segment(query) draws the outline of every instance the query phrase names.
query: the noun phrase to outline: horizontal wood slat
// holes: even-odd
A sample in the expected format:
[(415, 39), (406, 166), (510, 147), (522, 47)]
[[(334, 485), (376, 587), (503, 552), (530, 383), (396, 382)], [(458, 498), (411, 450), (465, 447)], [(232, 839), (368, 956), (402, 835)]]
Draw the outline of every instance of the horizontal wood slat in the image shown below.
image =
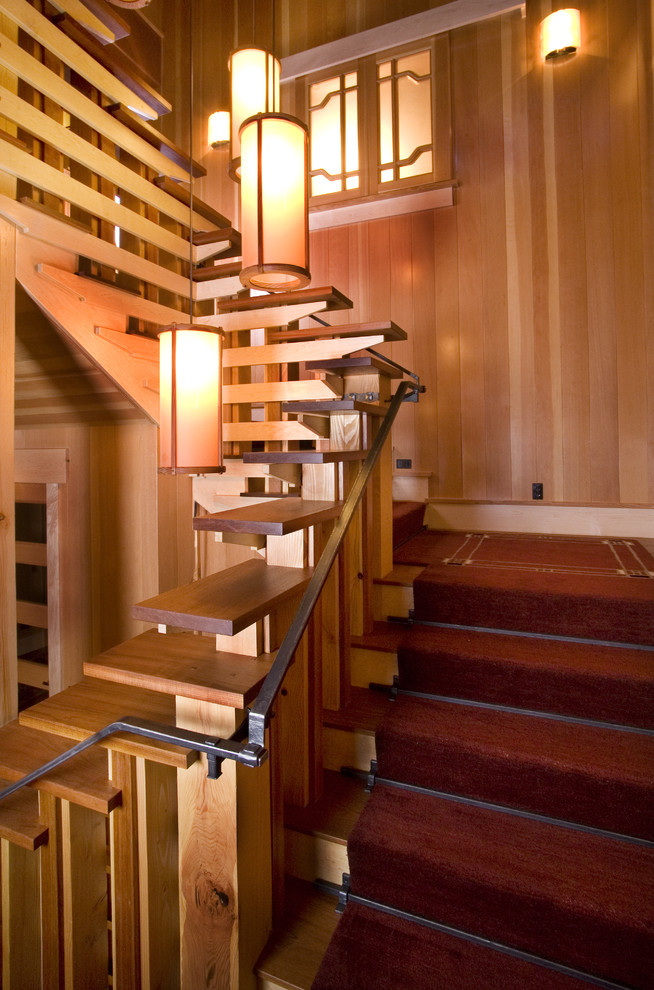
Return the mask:
[(266, 421), (259, 422), (223, 423), (223, 437), (224, 441), (243, 442), (266, 441), (286, 441), (315, 440), (322, 436), (328, 435), (328, 429), (324, 431), (312, 428), (302, 423), (293, 421)]
[[(94, 103), (62, 78), (26, 52), (5, 35), (0, 35), (0, 64), (73, 115), (153, 169), (182, 180), (188, 180), (188, 158), (184, 159), (181, 153), (174, 157), (170, 147), (165, 154), (159, 149), (164, 142), (163, 137), (155, 147), (152, 137), (144, 127), (137, 131), (133, 126), (127, 126), (118, 117)], [(148, 134), (148, 139), (144, 138), (143, 134)]]
[(16, 609), (17, 621), (22, 624), (43, 629), (48, 629), (48, 610), (47, 605), (23, 601), (16, 601)]
[(15, 545), (16, 551), (16, 563), (26, 564), (36, 566), (47, 566), (47, 545), (44, 543), (33, 543), (17, 541)]
[[(2, 114), (38, 139), (48, 144), (113, 183), (122, 191), (130, 193), (148, 205), (183, 224), (189, 224), (189, 211), (176, 199), (166, 194), (156, 185), (94, 146), (72, 131), (0, 85), (0, 107)], [(201, 230), (211, 230), (211, 225), (201, 214), (193, 212), (193, 224)]]
[(328, 400), (340, 395), (341, 391), (340, 380), (332, 378), (328, 381), (318, 379), (278, 382), (269, 382), (247, 383), (223, 386), (223, 403), (228, 404), (255, 402), (283, 402), (301, 398), (303, 399)]
[(47, 664), (43, 664), (33, 661), (25, 660), (18, 658), (17, 666), (18, 672), (18, 680), (19, 684), (27, 685), (47, 692), (49, 687), (49, 677)]
[(275, 610), (278, 605), (302, 593), (311, 576), (312, 569), (268, 565), (264, 560), (253, 559), (223, 570), (202, 579), (161, 594), (131, 607), (133, 617), (145, 621), (231, 636), (241, 631)]
[(187, 179), (192, 170), (193, 178), (199, 178), (206, 175), (206, 169), (195, 160), (191, 161), (187, 153), (176, 145), (156, 128), (121, 103), (117, 103), (105, 108), (108, 113), (132, 132), (144, 140), (157, 152), (169, 161), (168, 167), (160, 170), (167, 175), (173, 175), (174, 166), (181, 168), (185, 174), (182, 178)]
[(115, 42), (117, 38), (115, 31), (103, 20), (99, 17), (80, 0), (51, 0), (53, 7), (62, 13), (70, 16), (83, 27), (92, 32), (101, 39), (104, 44)]
[[(159, 188), (169, 196), (176, 199), (186, 207), (187, 213), (191, 203), (190, 189), (188, 185), (173, 181), (168, 175), (159, 175), (152, 180)], [(217, 228), (227, 228), (231, 227), (231, 221), (216, 210), (209, 204), (202, 201), (194, 193), (193, 200), (194, 213), (202, 217)]]
[(113, 101), (122, 102), (136, 110), (147, 119), (154, 119), (156, 115), (148, 104), (89, 56), (25, 0), (3, 0), (2, 11), (29, 35), (81, 75)]
[(0, 163), (3, 170), (77, 206), (90, 213), (180, 258), (188, 258), (189, 246), (187, 241), (120, 204), (42, 161), (10, 145), (5, 145)]
[(51, 483), (65, 484), (68, 477), (68, 450), (64, 448), (26, 448), (20, 447), (15, 449), (15, 482), (29, 484), (40, 483), (44, 484)]

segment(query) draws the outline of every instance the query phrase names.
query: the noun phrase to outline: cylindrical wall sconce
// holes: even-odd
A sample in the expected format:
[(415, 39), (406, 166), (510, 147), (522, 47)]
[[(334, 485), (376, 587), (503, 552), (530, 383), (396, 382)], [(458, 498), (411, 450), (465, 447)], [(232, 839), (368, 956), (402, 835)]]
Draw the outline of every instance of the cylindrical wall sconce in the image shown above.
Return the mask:
[(229, 175), (238, 181), (240, 177), (241, 154), (239, 133), (242, 123), (248, 118), (256, 114), (278, 112), (280, 108), (280, 62), (269, 52), (262, 49), (250, 48), (242, 48), (232, 53), (229, 62), (231, 77), (231, 148), (229, 168)]
[(244, 122), (240, 131), (242, 166), (241, 199), (242, 269), (240, 279), (244, 286), (269, 291), (288, 291), (304, 287), (310, 282), (307, 182), (308, 129), (298, 118), (282, 114), (257, 114)]
[(565, 8), (552, 13), (541, 22), (541, 56), (544, 61), (555, 59), (564, 56), (573, 56), (580, 47), (580, 11), (575, 8)]
[(215, 149), (228, 143), (230, 139), (230, 113), (227, 111), (216, 111), (209, 116), (208, 121), (208, 144)]
[(221, 329), (202, 325), (184, 324), (164, 327), (159, 331), (160, 351), (160, 440), (159, 471), (170, 474), (222, 472), (222, 353), (224, 333)]

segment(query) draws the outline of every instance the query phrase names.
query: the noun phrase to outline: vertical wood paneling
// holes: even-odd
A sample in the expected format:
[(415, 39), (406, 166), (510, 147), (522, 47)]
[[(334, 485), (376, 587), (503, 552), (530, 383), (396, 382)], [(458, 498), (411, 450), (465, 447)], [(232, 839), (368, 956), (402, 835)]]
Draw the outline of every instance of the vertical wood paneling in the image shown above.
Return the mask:
[(12, 224), (0, 218), (0, 347), (3, 359), (0, 365), (0, 459), (2, 466), (0, 473), (0, 724), (4, 724), (17, 716), (17, 659), (15, 572), (14, 450), (13, 446), (14, 418), (15, 295), (14, 290), (16, 259), (16, 231)]
[[(424, 384), (435, 394), (438, 422), (438, 457), (436, 462), (427, 456), (421, 459), (420, 466), (422, 470), (431, 470), (434, 474), (429, 493), (434, 497), (463, 498), (461, 395), (460, 297), (453, 289), (458, 283), (458, 254), (456, 250), (456, 206), (434, 212), (434, 268), (436, 319), (436, 377), (430, 380), (425, 377)], [(424, 407), (420, 398), (418, 408)]]

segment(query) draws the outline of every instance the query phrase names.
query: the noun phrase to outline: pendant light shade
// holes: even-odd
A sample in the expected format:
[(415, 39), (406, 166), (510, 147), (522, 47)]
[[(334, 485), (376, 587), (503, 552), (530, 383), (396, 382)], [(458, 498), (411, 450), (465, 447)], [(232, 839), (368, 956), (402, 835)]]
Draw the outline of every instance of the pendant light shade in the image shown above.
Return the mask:
[(306, 126), (296, 118), (282, 114), (258, 114), (245, 121), (240, 130), (242, 157), (241, 219), (243, 270), (239, 273), (243, 286), (270, 291), (288, 291), (306, 286), (310, 282), (307, 183), (307, 154), (308, 138)]
[(223, 472), (221, 429), (222, 405), (222, 351), (224, 334), (221, 329), (199, 325), (186, 324), (164, 327), (159, 331), (160, 351), (160, 441), (159, 470), (165, 474)]
[(227, 111), (216, 111), (209, 116), (208, 121), (208, 144), (215, 149), (228, 143), (230, 139), (230, 113)]
[(580, 46), (580, 11), (575, 8), (565, 8), (552, 13), (541, 22), (541, 56), (544, 61), (552, 60), (560, 57), (574, 55)]
[(230, 56), (229, 65), (231, 76), (231, 149), (229, 171), (232, 178), (240, 180), (241, 153), (239, 133), (242, 123), (248, 118), (256, 114), (277, 112), (280, 108), (280, 62), (268, 51), (251, 47), (239, 49)]

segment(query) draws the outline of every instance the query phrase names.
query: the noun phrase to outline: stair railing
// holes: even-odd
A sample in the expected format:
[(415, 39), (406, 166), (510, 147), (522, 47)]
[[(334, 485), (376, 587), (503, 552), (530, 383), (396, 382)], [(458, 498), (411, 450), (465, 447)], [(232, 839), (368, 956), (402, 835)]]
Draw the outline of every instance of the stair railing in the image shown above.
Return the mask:
[(412, 381), (403, 380), (398, 386), (355, 481), (343, 505), (342, 512), (327, 541), (294, 616), (256, 699), (248, 712), (247, 727), (247, 742), (243, 741), (243, 726), (230, 739), (207, 739), (203, 734), (184, 728), (164, 725), (133, 717), (127, 716), (110, 724), (0, 791), (0, 801), (48, 773), (70, 759), (116, 732), (123, 732), (185, 747), (208, 756), (208, 777), (216, 778), (220, 775), (222, 760), (230, 759), (250, 767), (260, 767), (269, 757), (265, 744), (265, 731), (271, 718), (272, 709), (294, 655), (352, 520), (403, 402), (413, 401), (413, 395), (424, 389)]

